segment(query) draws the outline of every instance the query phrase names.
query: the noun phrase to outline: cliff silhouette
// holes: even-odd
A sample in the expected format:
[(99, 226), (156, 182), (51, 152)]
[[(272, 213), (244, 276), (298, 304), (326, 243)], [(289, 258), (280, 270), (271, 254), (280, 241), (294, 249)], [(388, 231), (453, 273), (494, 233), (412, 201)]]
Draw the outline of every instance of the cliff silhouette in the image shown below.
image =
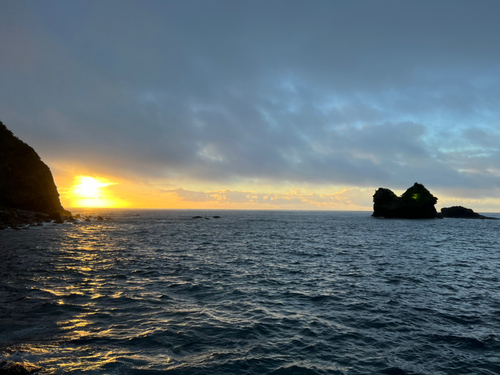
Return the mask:
[(34, 149), (13, 135), (13, 134), (0, 120), (0, 208), (5, 209), (16, 209), (37, 212), (45, 214), (71, 216), (70, 212), (65, 210), (60, 203), (59, 196), (52, 174), (49, 168), (40, 158)]

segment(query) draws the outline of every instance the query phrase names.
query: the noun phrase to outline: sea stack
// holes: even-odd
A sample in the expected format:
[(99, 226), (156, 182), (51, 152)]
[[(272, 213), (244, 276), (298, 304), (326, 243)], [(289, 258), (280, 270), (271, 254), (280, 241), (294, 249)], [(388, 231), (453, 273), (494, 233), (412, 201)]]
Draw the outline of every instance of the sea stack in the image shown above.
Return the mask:
[(432, 195), (422, 184), (416, 183), (399, 197), (389, 189), (385, 188), (379, 188), (375, 193), (373, 197), (374, 201), (374, 212), (372, 216), (377, 217), (415, 219), (427, 219), (440, 217), (435, 208), (438, 199)]
[(19, 210), (30, 211), (54, 216), (55, 215), (71, 216), (70, 212), (65, 210), (62, 206), (59, 199), (59, 194), (49, 167), (42, 161), (34, 149), (13, 135), (13, 133), (0, 121), (0, 209), (5, 212), (6, 209), (12, 212)]

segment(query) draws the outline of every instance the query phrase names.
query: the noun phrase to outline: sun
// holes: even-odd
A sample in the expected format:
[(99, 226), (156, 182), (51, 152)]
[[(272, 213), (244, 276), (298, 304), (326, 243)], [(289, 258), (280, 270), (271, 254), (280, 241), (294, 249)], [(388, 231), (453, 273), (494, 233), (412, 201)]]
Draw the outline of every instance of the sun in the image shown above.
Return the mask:
[(102, 178), (85, 176), (77, 176), (75, 179), (75, 183), (71, 191), (72, 203), (72, 207), (120, 207), (124, 206), (124, 202), (118, 199), (112, 197), (110, 192), (105, 189), (106, 187), (117, 184)]
[(95, 178), (86, 176), (80, 176), (76, 178), (79, 179), (79, 184), (75, 185), (73, 192), (78, 195), (85, 198), (98, 199), (101, 194), (100, 189), (107, 186), (113, 185), (113, 183), (103, 182)]

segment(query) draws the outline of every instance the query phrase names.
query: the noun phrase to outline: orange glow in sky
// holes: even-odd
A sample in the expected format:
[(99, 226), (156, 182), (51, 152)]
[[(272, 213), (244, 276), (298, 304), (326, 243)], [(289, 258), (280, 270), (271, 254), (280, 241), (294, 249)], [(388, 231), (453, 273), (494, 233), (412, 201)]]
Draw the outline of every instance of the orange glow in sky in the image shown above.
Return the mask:
[[(183, 181), (172, 181), (165, 185), (163, 180), (143, 180), (139, 178), (127, 179), (109, 174), (91, 175), (88, 168), (69, 168), (63, 165), (63, 168), (53, 168), (59, 172), (54, 175), (60, 194), (61, 203), (66, 209), (79, 208), (136, 208), (159, 209), (217, 209), (316, 210), (372, 211), (374, 189), (368, 188), (333, 186), (324, 187), (320, 186), (293, 188), (289, 186), (279, 186), (233, 185), (229, 187), (214, 188)], [(435, 193), (439, 200), (437, 208), (459, 205), (472, 208), (479, 212), (499, 212), (500, 200), (486, 200), (450, 198), (443, 192), (436, 190)], [(404, 190), (394, 191), (397, 195), (402, 194)]]
[(111, 193), (105, 188), (117, 184), (104, 179), (95, 177), (83, 176), (77, 176), (73, 187), (70, 192), (71, 206), (74, 207), (122, 207), (126, 206), (125, 202), (113, 197)]

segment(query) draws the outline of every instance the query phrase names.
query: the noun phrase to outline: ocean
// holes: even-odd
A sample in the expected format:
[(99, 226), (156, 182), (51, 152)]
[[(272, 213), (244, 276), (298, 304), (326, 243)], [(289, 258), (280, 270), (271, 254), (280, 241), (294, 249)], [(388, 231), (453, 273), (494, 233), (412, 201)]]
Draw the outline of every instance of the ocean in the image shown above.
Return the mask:
[(369, 212), (267, 211), (139, 210), (102, 209), (75, 213), (109, 216), (112, 220), (51, 225), (19, 231), (0, 230), (0, 361), (30, 362), (42, 367), (40, 374), (168, 374), (172, 375), (243, 374), (390, 374), (500, 374), (500, 220), (433, 219), (429, 220), (372, 219)]

